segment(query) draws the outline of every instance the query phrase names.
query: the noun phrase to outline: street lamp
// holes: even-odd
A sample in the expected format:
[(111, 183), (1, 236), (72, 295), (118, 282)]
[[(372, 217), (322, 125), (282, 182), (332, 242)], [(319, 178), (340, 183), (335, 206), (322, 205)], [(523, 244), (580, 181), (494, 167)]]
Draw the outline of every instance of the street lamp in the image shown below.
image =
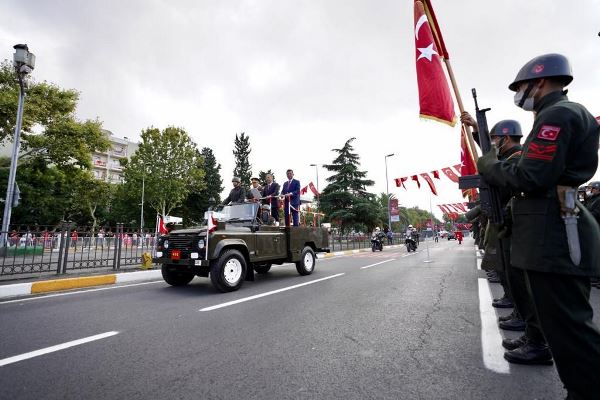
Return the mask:
[(390, 204), (389, 183), (388, 179), (387, 158), (390, 157), (394, 156), (394, 153), (393, 153), (386, 155), (384, 158), (386, 174), (386, 186), (387, 204), (388, 224), (388, 228), (391, 232), (391, 221)]
[(318, 227), (320, 224), (320, 206), (319, 197), (320, 193), (319, 189), (319, 185), (318, 164), (310, 164), (310, 166), (314, 166), (315, 167), (316, 175), (316, 183), (317, 193), (318, 191), (319, 195), (317, 195), (317, 211), (319, 214), (317, 214), (317, 223)]
[(26, 94), (26, 77), (33, 71), (35, 64), (35, 55), (29, 52), (27, 44), (18, 44), (13, 47), (15, 50), (13, 57), (13, 65), (19, 81), (19, 98), (16, 123), (14, 135), (14, 141), (8, 182), (5, 200), (0, 243), (2, 247), (6, 247), (11, 215), (12, 207), (16, 205), (15, 200), (16, 174), (20, 145), (20, 139), (24, 102)]
[(141, 203), (140, 224), (140, 235), (143, 235), (144, 221), (144, 205), (145, 185), (145, 179), (147, 164), (143, 164), (142, 184)]

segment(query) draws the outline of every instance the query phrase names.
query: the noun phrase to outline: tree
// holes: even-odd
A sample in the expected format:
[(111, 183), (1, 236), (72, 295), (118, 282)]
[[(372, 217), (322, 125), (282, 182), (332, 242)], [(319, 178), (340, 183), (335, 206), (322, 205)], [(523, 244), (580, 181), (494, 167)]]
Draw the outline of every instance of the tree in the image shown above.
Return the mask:
[(110, 206), (117, 189), (116, 186), (107, 182), (96, 180), (91, 173), (87, 173), (79, 182), (76, 191), (76, 195), (79, 203), (82, 209), (92, 220), (91, 232), (95, 232), (96, 228), (98, 225), (98, 214), (101, 210), (105, 211)]
[(356, 138), (349, 138), (341, 149), (331, 149), (338, 154), (332, 163), (323, 166), (329, 171), (334, 173), (327, 180), (328, 184), (321, 194), (320, 199), (321, 210), (326, 214), (326, 219), (338, 225), (343, 233), (352, 228), (363, 224), (369, 231), (380, 222), (380, 210), (374, 195), (366, 191), (366, 187), (373, 185), (374, 181), (366, 179), (367, 173), (359, 170), (359, 156), (355, 154), (352, 143)]
[(266, 184), (266, 176), (270, 174), (273, 178), (273, 181), (275, 181), (275, 175), (270, 169), (265, 172), (266, 171), (260, 171), (258, 176), (260, 184), (263, 186)]
[(162, 215), (168, 215), (172, 210), (181, 205), (191, 191), (200, 189), (204, 187), (204, 172), (202, 168), (201, 155), (187, 133), (182, 128), (168, 127), (162, 131), (156, 128), (149, 128), (141, 132), (141, 143), (123, 170), (127, 190), (138, 194), (141, 201), (142, 181), (144, 185), (144, 192), (145, 202)]
[(252, 166), (249, 161), (249, 156), (251, 152), (249, 135), (248, 137), (243, 131), (239, 136), (236, 133), (233, 154), (235, 158), (235, 167), (233, 171), (233, 175), (240, 178), (243, 186), (246, 187), (249, 185), (252, 174)]

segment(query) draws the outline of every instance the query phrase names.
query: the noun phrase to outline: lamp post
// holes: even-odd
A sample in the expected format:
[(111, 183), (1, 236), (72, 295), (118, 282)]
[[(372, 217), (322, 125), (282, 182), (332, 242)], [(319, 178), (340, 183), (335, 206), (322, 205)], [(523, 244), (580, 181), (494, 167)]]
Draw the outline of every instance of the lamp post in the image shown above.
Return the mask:
[(387, 158), (390, 157), (394, 156), (394, 153), (393, 153), (386, 155), (384, 158), (386, 174), (386, 186), (387, 204), (388, 224), (388, 228), (391, 232), (391, 222), (390, 203), (389, 184), (388, 177)]
[(1, 247), (6, 247), (11, 216), (12, 208), (15, 204), (15, 186), (16, 174), (20, 145), (20, 139), (24, 102), (26, 94), (26, 77), (33, 71), (35, 64), (35, 55), (29, 52), (27, 44), (18, 44), (13, 47), (15, 50), (13, 57), (13, 64), (19, 80), (19, 98), (16, 123), (14, 135), (14, 142), (11, 160), (9, 176), (5, 200), (0, 243)]
[(145, 179), (147, 164), (143, 164), (142, 184), (141, 203), (140, 224), (140, 235), (143, 235), (144, 221), (144, 206), (145, 186)]

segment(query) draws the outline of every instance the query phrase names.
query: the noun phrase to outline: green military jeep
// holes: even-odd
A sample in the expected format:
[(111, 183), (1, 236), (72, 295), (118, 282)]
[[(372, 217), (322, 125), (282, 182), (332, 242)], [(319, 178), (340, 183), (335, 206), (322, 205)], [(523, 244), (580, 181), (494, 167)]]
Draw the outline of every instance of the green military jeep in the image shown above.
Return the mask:
[[(316, 261), (316, 252), (329, 252), (328, 231), (324, 228), (302, 227), (281, 227), (262, 224), (257, 216), (259, 203), (244, 203), (222, 207), (211, 214), (217, 220), (216, 228), (207, 234), (208, 225), (187, 229), (175, 230), (160, 238), (157, 244), (156, 256), (153, 261), (162, 265), (162, 276), (167, 283), (174, 286), (187, 285), (195, 276), (210, 277), (215, 288), (223, 292), (235, 291), (240, 288), (244, 280), (254, 281), (254, 272), (261, 274), (267, 273), (273, 264), (295, 263), (299, 275), (308, 275), (313, 272)], [(211, 218), (208, 212), (206, 217)]]

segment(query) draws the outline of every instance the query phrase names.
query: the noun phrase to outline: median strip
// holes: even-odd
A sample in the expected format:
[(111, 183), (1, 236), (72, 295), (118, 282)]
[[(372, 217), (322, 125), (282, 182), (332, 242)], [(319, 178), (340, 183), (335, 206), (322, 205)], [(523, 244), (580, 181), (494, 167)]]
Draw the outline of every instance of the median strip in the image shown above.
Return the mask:
[(343, 275), (346, 273), (340, 273), (334, 275), (295, 285), (260, 294), (220, 304), (200, 309), (201, 312), (214, 310), (245, 302), (286, 291), (294, 289), (326, 280), (338, 277)]
[(58, 351), (68, 348), (98, 340), (116, 335), (120, 332), (115, 331), (111, 331), (100, 334), (76, 340), (53, 346), (37, 350), (19, 355), (7, 358), (0, 360), (0, 367), (21, 361), (39, 356)]

